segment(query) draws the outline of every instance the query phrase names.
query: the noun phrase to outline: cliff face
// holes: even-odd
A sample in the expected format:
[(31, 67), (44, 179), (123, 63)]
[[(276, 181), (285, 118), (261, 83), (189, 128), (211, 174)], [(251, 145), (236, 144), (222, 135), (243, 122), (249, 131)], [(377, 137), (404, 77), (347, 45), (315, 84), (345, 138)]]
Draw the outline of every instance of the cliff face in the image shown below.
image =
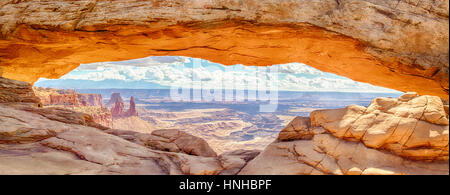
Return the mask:
[(101, 94), (78, 94), (78, 98), (81, 105), (84, 106), (98, 106), (103, 107), (103, 100)]
[(449, 0), (424, 0), (415, 2), (408, 0), (389, 1), (381, 0), (325, 0), (321, 1), (299, 0), (278, 1), (274, 0), (229, 0), (207, 1), (171, 0), (132, 1), (128, 0), (100, 1), (89, 0), (83, 1), (66, 0), (62, 1), (2, 1), (0, 8), (0, 54), (2, 58), (0, 66), (3, 70), (3, 76), (32, 83), (40, 77), (57, 78), (76, 68), (81, 63), (126, 60), (150, 56), (173, 55), (197, 57), (225, 64), (268, 65), (295, 62), (302, 62), (324, 71), (348, 77), (355, 80), (404, 91), (412, 90), (424, 94), (437, 95), (448, 99), (449, 35)]
[(103, 102), (101, 94), (81, 94), (76, 92), (72, 90), (50, 89), (42, 88), (38, 87), (34, 89), (36, 94), (39, 97), (44, 105), (57, 105), (80, 106), (95, 106), (104, 107)]
[(134, 99), (134, 98), (135, 97), (131, 96), (129, 105), (129, 109), (126, 114), (128, 116), (138, 116), (138, 113), (136, 109), (136, 105)]
[(107, 127), (112, 127), (112, 117), (110, 112), (103, 104), (102, 96), (99, 94), (82, 94), (78, 93), (73, 90), (66, 90), (46, 88), (35, 87), (33, 91), (41, 100), (43, 106), (56, 107), (61, 107), (88, 114), (92, 116), (94, 121), (95, 122)]
[(0, 103), (30, 103), (35, 104), (41, 106), (41, 102), (39, 98), (35, 95), (33, 91), (30, 87), (29, 84), (24, 82), (7, 79), (0, 76)]

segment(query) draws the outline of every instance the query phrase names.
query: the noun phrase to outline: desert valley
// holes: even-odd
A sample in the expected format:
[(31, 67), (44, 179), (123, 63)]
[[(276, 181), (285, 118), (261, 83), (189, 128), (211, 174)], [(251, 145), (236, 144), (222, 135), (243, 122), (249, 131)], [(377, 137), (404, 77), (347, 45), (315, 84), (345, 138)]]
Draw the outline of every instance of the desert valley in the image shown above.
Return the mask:
[(209, 102), (184, 102), (170, 100), (169, 90), (159, 89), (142, 89), (138, 90), (128, 89), (89, 89), (69, 90), (37, 87), (33, 87), (35, 94), (42, 100), (44, 107), (64, 108), (91, 115), (94, 121), (106, 127), (143, 133), (150, 133), (155, 130), (162, 129), (178, 129), (203, 139), (218, 153), (229, 152), (240, 149), (253, 150), (262, 150), (277, 137), (279, 132), (297, 116), (308, 116), (313, 110), (340, 108), (352, 104), (368, 106), (373, 99), (381, 96), (398, 98), (399, 93), (350, 93), (316, 92), (283, 92), (285, 97), (290, 97), (279, 101), (279, 109), (273, 113), (259, 113), (259, 105), (265, 103), (256, 101), (236, 102), (217, 101)]

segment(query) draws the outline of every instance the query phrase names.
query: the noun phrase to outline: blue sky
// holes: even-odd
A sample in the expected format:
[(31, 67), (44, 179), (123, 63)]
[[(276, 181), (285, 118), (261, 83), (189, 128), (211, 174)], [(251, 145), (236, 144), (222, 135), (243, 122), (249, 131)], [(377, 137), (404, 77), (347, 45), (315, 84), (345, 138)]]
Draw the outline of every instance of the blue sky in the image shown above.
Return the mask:
[(35, 84), (36, 86), (62, 88), (85, 89), (117, 88), (140, 89), (168, 88), (172, 87), (195, 88), (249, 89), (251, 90), (267, 88), (285, 91), (328, 91), (351, 92), (398, 92), (393, 90), (353, 81), (347, 78), (328, 73), (322, 72), (318, 70), (301, 63), (295, 63), (276, 65), (269, 67), (261, 67), (237, 65), (231, 66), (226, 66), (204, 60), (178, 56), (165, 56), (161, 57), (151, 57), (119, 62), (107, 62), (88, 64), (82, 64), (78, 68), (58, 79), (47, 79), (41, 78)]

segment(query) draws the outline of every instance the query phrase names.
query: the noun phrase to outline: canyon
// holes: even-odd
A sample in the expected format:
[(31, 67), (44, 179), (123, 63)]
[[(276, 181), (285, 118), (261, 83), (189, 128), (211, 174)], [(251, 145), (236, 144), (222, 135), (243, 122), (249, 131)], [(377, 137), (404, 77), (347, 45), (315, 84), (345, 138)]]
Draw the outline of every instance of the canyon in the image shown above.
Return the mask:
[[(119, 93), (112, 93), (111, 96), (110, 101), (105, 105), (101, 94), (79, 93), (74, 90), (66, 89), (57, 89), (51, 88), (33, 87), (33, 91), (40, 100), (41, 106), (47, 108), (62, 108), (78, 112), (87, 114), (93, 117), (93, 121), (106, 127), (148, 133), (155, 129), (155, 126), (141, 119), (138, 115), (133, 97), (131, 97), (128, 110), (124, 110), (124, 102)], [(111, 101), (115, 102), (112, 104), (109, 102)]]
[(0, 86), (10, 90), (0, 90), (1, 101), (0, 106), (0, 174), (154, 174), (234, 174), (259, 153), (258, 151), (235, 151), (231, 153), (217, 155), (204, 140), (174, 129), (156, 130), (151, 133), (142, 133), (120, 130), (114, 130), (95, 123), (90, 115), (62, 108), (42, 108), (40, 100), (34, 93), (30, 85), (23, 82), (9, 80), (0, 77)]
[(435, 96), (420, 96), (415, 93), (407, 93), (397, 98), (375, 98), (368, 107), (352, 105), (346, 108), (314, 111), (307, 117), (297, 117), (280, 132), (277, 139), (263, 150), (240, 150), (225, 152), (219, 155), (213, 150), (205, 140), (176, 129), (161, 129), (146, 133), (113, 129), (96, 123), (90, 115), (63, 108), (47, 107), (42, 108), (41, 100), (35, 95), (30, 85), (24, 82), (0, 78), (0, 87), (7, 89), (0, 92), (0, 174), (184, 174), (248, 174), (352, 174), (364, 175), (373, 174), (449, 174), (449, 121), (449, 108), (448, 101)]

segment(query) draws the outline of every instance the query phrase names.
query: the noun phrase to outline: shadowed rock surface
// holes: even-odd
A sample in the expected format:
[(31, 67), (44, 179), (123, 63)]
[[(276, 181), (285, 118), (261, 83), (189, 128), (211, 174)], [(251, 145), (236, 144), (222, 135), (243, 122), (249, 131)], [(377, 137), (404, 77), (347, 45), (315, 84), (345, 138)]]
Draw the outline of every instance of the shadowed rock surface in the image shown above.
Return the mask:
[(13, 80), (4, 78), (0, 76), (0, 103), (29, 103), (40, 104), (41, 100), (37, 97), (36, 97), (29, 83), (18, 81)]

